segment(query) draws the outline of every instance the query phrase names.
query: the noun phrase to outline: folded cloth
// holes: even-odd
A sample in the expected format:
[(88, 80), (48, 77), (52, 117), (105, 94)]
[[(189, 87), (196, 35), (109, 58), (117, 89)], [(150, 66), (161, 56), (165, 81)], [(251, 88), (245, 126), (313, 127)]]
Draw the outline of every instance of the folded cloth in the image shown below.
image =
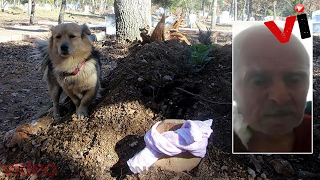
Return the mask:
[(161, 134), (156, 129), (161, 122), (161, 121), (154, 124), (150, 130), (146, 134), (144, 138), (146, 143), (146, 147), (132, 158), (127, 161), (127, 163), (131, 171), (135, 174), (139, 173), (144, 170), (145, 170), (153, 164), (164, 154), (170, 156), (174, 156), (186, 151), (188, 151), (195, 156), (203, 158), (206, 153), (206, 148), (208, 143), (208, 139), (212, 132), (211, 126), (212, 124), (212, 119), (204, 121), (196, 121), (188, 120), (183, 124), (181, 128), (174, 131), (168, 131)]

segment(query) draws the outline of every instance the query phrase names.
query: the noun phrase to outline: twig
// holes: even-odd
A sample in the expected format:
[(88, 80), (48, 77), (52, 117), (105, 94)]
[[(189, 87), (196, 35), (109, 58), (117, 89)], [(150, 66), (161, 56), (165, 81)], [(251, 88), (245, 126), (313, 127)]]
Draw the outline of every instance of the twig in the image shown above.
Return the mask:
[(48, 113), (48, 111), (52, 106), (53, 108), (53, 104), (52, 103), (48, 103), (44, 108), (34, 115), (31, 119), (38, 119), (42, 117), (47, 113)]
[(188, 94), (198, 97), (203, 100), (210, 103), (222, 105), (229, 105), (233, 103), (224, 103), (212, 101), (208, 100), (197, 94), (195, 94), (181, 88), (175, 88), (182, 91)]

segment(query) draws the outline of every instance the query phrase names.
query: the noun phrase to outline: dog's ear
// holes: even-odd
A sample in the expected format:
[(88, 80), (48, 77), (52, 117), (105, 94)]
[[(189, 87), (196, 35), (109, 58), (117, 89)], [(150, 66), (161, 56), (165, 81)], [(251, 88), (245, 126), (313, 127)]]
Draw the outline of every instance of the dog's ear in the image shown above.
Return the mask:
[(52, 25), (50, 27), (51, 34), (52, 33), (55, 27), (56, 26)]
[(86, 24), (82, 24), (84, 25), (81, 25), (82, 33), (82, 37), (86, 35), (91, 35), (91, 32), (89, 28)]
[(52, 48), (53, 44), (53, 36), (52, 32), (53, 34), (53, 29), (56, 27), (52, 25), (50, 28), (51, 34), (50, 38), (48, 39), (49, 47)]

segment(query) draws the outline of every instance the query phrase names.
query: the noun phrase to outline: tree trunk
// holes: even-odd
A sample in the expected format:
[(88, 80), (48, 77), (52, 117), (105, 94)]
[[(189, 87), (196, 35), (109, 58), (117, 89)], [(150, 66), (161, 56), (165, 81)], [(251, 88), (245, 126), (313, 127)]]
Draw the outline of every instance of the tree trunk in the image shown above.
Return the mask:
[(129, 41), (136, 40), (136, 39), (141, 40), (139, 28), (146, 27), (144, 26), (149, 25), (151, 28), (151, 0), (134, 0), (136, 1), (128, 0), (114, 0), (114, 4), (116, 23), (116, 33), (117, 41), (120, 43), (124, 43), (129, 40)]
[(237, 10), (238, 11), (237, 5), (238, 7), (237, 0), (235, 0), (234, 6), (234, 10), (235, 16), (234, 17), (234, 21), (237, 21), (238, 17), (237, 12), (238, 14)]
[(60, 24), (64, 23), (64, 17), (66, 6), (66, 0), (62, 0), (61, 7), (58, 20), (58, 24)]
[(28, 15), (31, 15), (32, 4), (32, 0), (28, 0)]
[(30, 24), (33, 25), (34, 24), (34, 20), (35, 6), (35, 0), (32, 0), (31, 12), (30, 17)]
[(247, 0), (244, 0), (244, 3), (242, 15), (242, 21), (243, 21), (247, 20), (245, 18), (245, 12), (246, 4)]
[(276, 21), (276, 7), (277, 1), (274, 1), (273, 4), (273, 20)]
[(252, 0), (246, 0), (248, 1), (248, 5), (247, 12), (248, 16), (247, 21), (249, 21), (252, 15)]
[(217, 15), (216, 17), (217, 5), (217, 0), (214, 0), (213, 3), (212, 15), (211, 26), (211, 30), (215, 30), (214, 29), (216, 26), (216, 19)]
[(233, 15), (234, 4), (235, 0), (233, 0), (230, 5), (230, 10), (229, 15), (230, 19), (234, 14)]
[(99, 15), (103, 15), (105, 8), (105, 0), (100, 0), (99, 14)]
[(202, 15), (204, 18), (205, 14), (205, 0), (203, 0), (202, 3), (202, 12), (203, 10)]
[(95, 0), (92, 0), (92, 14), (95, 14)]

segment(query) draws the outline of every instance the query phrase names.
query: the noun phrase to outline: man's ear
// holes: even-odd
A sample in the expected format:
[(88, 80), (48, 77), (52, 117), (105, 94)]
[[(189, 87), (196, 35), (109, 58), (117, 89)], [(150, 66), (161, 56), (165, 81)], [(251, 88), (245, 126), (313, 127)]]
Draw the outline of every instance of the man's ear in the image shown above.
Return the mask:
[(89, 28), (86, 24), (82, 24), (84, 25), (81, 25), (82, 33), (82, 37), (84, 37), (86, 35), (91, 35), (91, 32)]
[(234, 90), (233, 100), (236, 102), (236, 107), (234, 108), (237, 108), (237, 112), (240, 114), (242, 114), (243, 110), (242, 104), (240, 99), (242, 98), (239, 98), (239, 94)]

